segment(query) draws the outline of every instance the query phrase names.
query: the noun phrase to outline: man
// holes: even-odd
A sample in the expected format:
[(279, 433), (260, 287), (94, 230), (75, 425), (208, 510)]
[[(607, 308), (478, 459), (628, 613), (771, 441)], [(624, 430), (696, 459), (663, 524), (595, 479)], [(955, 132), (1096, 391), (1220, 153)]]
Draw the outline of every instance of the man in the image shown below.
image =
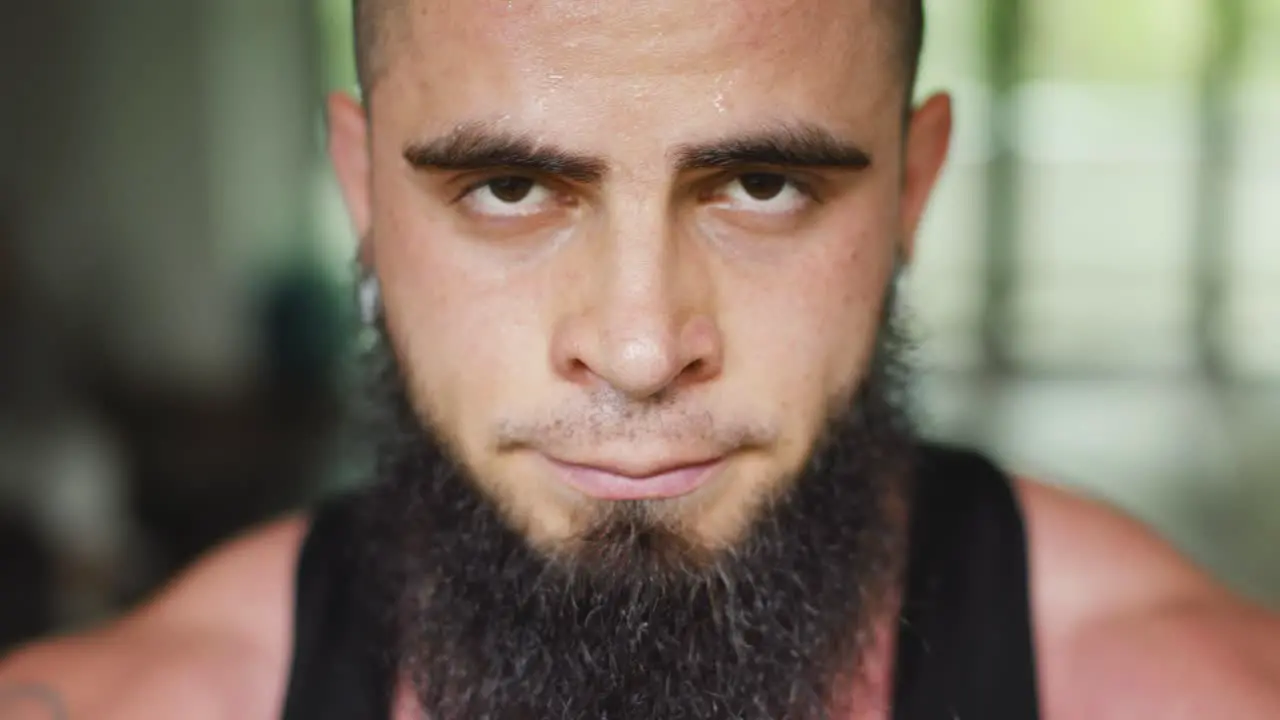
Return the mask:
[(372, 373), (379, 462), (372, 490), (256, 532), (210, 555), (156, 599), (108, 628), (25, 650), (0, 669), (12, 705), (43, 719), (56, 703), (70, 718), (836, 718), (915, 719), (1280, 718), (1280, 622), (1221, 589), (1145, 530), (1103, 507), (1032, 482), (1010, 479), (978, 456), (917, 440), (904, 407), (903, 335), (892, 292), (948, 146), (952, 110), (943, 95), (909, 106), (923, 20), (918, 1), (878, 0), (585, 2), (581, 0), (364, 0), (356, 5), (365, 107), (338, 96), (330, 102), (330, 148), (379, 301), (372, 320), (383, 338)]

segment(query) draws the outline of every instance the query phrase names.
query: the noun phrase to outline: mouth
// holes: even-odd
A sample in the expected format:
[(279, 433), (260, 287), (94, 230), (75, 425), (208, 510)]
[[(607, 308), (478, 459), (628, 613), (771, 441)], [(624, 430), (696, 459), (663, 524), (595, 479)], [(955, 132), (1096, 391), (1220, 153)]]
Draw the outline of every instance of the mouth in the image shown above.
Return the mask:
[(720, 457), (708, 460), (643, 467), (628, 467), (617, 465), (571, 463), (547, 457), (561, 481), (584, 495), (597, 500), (612, 501), (673, 499), (691, 494), (709, 482), (723, 465), (726, 458)]

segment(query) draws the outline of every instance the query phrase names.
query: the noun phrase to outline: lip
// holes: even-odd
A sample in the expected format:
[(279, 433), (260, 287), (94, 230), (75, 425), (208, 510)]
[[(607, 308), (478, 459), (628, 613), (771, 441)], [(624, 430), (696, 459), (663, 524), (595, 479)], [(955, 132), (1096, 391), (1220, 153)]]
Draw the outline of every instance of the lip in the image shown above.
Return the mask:
[(670, 464), (650, 469), (641, 469), (567, 462), (548, 457), (560, 480), (584, 495), (595, 499), (611, 501), (672, 499), (690, 494), (708, 482), (723, 463), (724, 457), (689, 463)]

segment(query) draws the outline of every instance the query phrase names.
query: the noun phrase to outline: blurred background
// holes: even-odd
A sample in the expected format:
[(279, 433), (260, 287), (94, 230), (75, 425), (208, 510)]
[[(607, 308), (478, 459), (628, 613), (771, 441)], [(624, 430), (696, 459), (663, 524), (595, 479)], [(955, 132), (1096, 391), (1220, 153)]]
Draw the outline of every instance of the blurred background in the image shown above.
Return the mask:
[[(322, 96), (328, 89), (353, 87), (349, 0), (46, 0), (7, 7), (0, 28), (0, 422), (0, 649), (36, 635), (82, 627), (138, 601), (217, 541), (357, 479), (359, 452), (341, 434), (358, 322), (351, 274), (354, 246), (323, 149)], [(906, 284), (921, 344), (923, 420), (933, 436), (977, 444), (1015, 470), (1108, 498), (1151, 525), (1235, 588), (1266, 603), (1280, 604), (1280, 63), (1280, 0), (932, 0), (920, 92), (953, 91), (959, 120), (953, 158), (932, 207)]]

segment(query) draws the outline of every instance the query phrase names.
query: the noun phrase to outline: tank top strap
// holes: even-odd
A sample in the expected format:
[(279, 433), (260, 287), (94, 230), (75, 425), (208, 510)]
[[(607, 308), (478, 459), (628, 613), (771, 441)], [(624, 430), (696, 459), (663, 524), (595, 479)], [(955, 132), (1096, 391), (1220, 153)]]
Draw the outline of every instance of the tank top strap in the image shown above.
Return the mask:
[(894, 699), (894, 720), (1036, 720), (1039, 716), (1036, 662), (1033, 635), (1026, 539), (1021, 509), (1010, 478), (982, 456), (966, 451), (929, 445), (921, 450), (913, 503), (907, 585), (899, 632)]
[(363, 608), (355, 539), (356, 530), (355, 511), (358, 496), (347, 496), (325, 502), (317, 508), (299, 558), (296, 575), (293, 657), (283, 711), (283, 720), (389, 720), (393, 676), (387, 648), (377, 643), (378, 633), (371, 620), (372, 614)]

